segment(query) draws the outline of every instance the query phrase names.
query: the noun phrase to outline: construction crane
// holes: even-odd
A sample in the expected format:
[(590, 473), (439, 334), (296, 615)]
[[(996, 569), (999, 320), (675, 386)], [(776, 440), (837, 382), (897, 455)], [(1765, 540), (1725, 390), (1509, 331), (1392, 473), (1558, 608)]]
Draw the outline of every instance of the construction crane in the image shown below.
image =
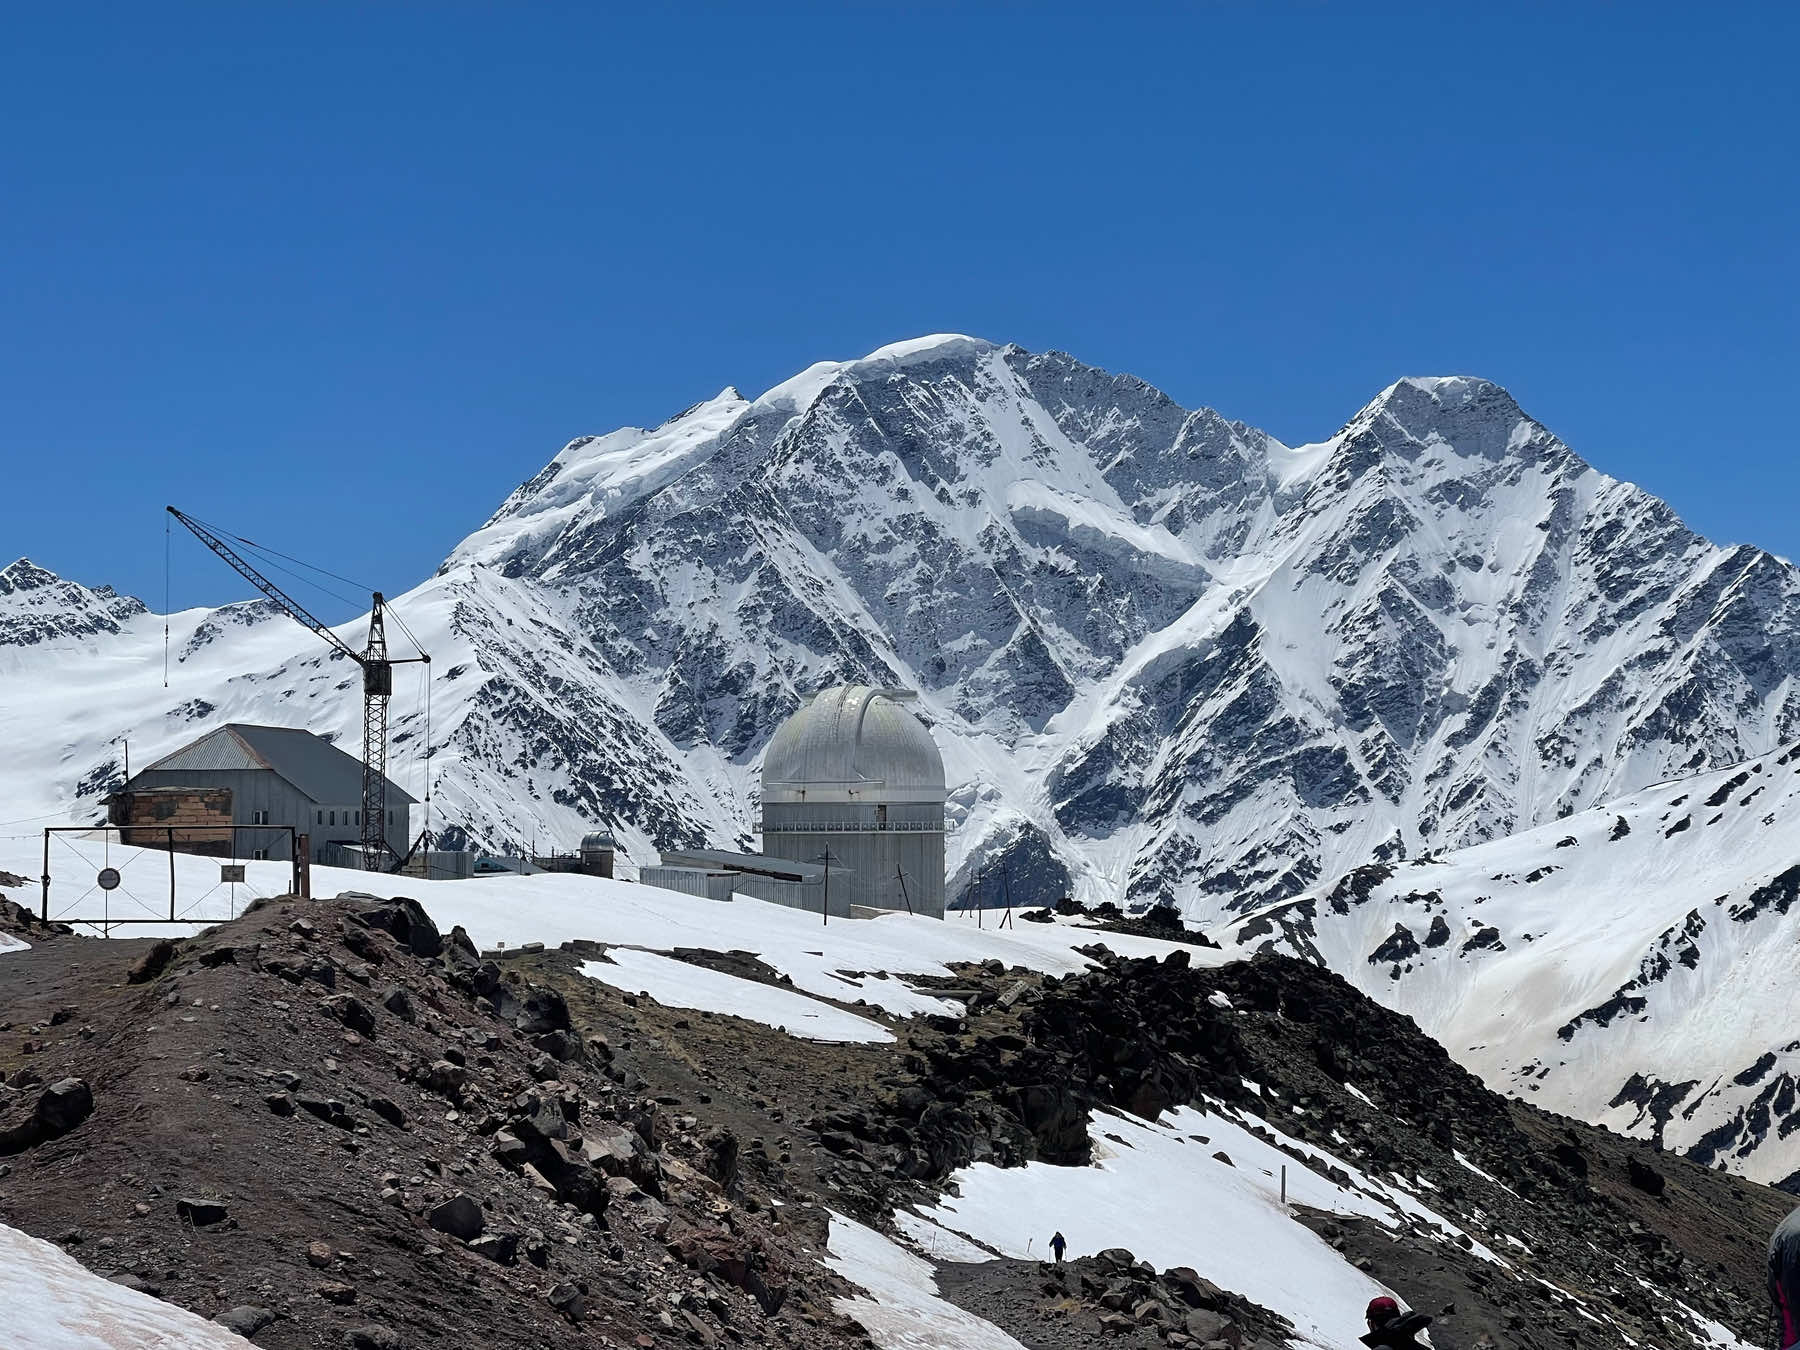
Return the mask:
[(362, 860), (365, 870), (382, 871), (393, 852), (386, 835), (386, 778), (388, 705), (392, 690), (394, 664), (430, 663), (431, 657), (423, 652), (411, 658), (391, 658), (388, 653), (382, 592), (373, 591), (369, 632), (366, 646), (360, 653), (267, 578), (209, 528), (171, 505), (165, 509), (177, 520), (289, 616), (362, 667), (364, 700), (361, 817)]

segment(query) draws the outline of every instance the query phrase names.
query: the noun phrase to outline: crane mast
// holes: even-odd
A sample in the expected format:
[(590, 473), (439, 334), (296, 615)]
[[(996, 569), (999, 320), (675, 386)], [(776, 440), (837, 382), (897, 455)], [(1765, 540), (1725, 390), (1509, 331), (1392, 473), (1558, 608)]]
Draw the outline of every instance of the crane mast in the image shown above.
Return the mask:
[(386, 834), (387, 785), (388, 707), (392, 691), (393, 665), (417, 662), (429, 665), (430, 655), (396, 659), (389, 657), (385, 628), (383, 593), (373, 591), (369, 632), (365, 648), (360, 653), (255, 568), (216, 533), (173, 506), (166, 507), (170, 514), (290, 617), (362, 667), (364, 700), (362, 794), (359, 831), (365, 870), (381, 870), (393, 851)]

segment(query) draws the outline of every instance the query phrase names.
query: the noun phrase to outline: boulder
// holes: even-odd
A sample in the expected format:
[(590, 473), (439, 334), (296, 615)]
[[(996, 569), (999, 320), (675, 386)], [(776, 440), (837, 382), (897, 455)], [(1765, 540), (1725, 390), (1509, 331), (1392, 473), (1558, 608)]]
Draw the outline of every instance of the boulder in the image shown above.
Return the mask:
[(366, 1036), (374, 1033), (376, 1023), (372, 1010), (358, 998), (349, 994), (339, 994), (324, 1000), (320, 1006), (327, 1014), (350, 1030)]
[(1216, 1312), (1201, 1307), (1187, 1312), (1183, 1327), (1187, 1335), (1202, 1345), (1213, 1340), (1221, 1339), (1226, 1328), (1231, 1325), (1230, 1319)]
[(585, 1315), (586, 1307), (585, 1296), (579, 1287), (566, 1281), (552, 1287), (547, 1294), (547, 1300), (556, 1311), (571, 1323), (579, 1323)]
[(427, 1211), (427, 1221), (433, 1229), (469, 1243), (481, 1235), (485, 1226), (485, 1219), (480, 1205), (466, 1193), (459, 1192)]
[(429, 1090), (454, 1100), (458, 1097), (467, 1077), (466, 1069), (447, 1060), (440, 1060), (433, 1063), (427, 1071), (422, 1084)]
[(156, 979), (167, 967), (179, 951), (178, 943), (168, 939), (158, 939), (127, 971), (127, 982), (133, 984), (147, 983)]
[(380, 943), (367, 928), (346, 917), (339, 922), (344, 946), (356, 956), (372, 964), (380, 964), (383, 959)]
[(409, 993), (403, 986), (393, 985), (384, 991), (380, 1000), (382, 1006), (388, 1011), (406, 1022), (411, 1023), (416, 1020), (416, 1013)]
[(52, 1083), (39, 1097), (34, 1107), (33, 1116), (45, 1139), (56, 1138), (74, 1129), (91, 1115), (94, 1105), (92, 1091), (83, 1079), (68, 1077)]
[(740, 1147), (736, 1135), (728, 1129), (720, 1128), (709, 1133), (703, 1142), (703, 1151), (700, 1164), (702, 1172), (716, 1181), (723, 1192), (730, 1193), (736, 1185)]
[(497, 1264), (509, 1266), (516, 1264), (519, 1241), (519, 1234), (510, 1233), (486, 1233), (468, 1243), (469, 1249)]
[(1635, 1158), (1628, 1158), (1627, 1163), (1628, 1182), (1635, 1188), (1652, 1196), (1661, 1196), (1664, 1192), (1666, 1185), (1665, 1177), (1654, 1168)]
[(250, 1305), (241, 1305), (217, 1314), (212, 1320), (239, 1336), (249, 1339), (274, 1322), (274, 1314), (266, 1308)]
[(517, 1028), (528, 1035), (534, 1036), (546, 1033), (570, 1030), (572, 1025), (565, 998), (557, 991), (534, 985), (528, 988), (513, 1019)]
[(175, 1206), (177, 1215), (196, 1227), (208, 1227), (225, 1221), (228, 1216), (228, 1208), (223, 1202), (202, 1198), (187, 1197), (178, 1199)]
[(385, 1325), (370, 1324), (351, 1328), (347, 1334), (347, 1340), (350, 1350), (402, 1350), (403, 1342), (400, 1334)]
[(379, 908), (365, 910), (353, 916), (368, 926), (386, 931), (416, 956), (426, 958), (439, 956), (444, 951), (444, 940), (434, 921), (417, 901), (408, 897), (396, 897)]

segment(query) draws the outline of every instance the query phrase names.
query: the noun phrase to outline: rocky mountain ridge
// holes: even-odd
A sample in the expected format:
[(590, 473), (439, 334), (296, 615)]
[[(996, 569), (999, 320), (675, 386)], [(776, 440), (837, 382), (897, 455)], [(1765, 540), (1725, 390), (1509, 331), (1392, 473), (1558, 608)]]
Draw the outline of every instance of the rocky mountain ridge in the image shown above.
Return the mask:
[[(1187, 411), (1138, 379), (975, 339), (936, 336), (808, 370), (752, 401), (729, 389), (658, 427), (574, 440), (453, 553), (437, 576), (396, 602), (437, 658), (429, 763), (439, 817), (456, 838), (498, 846), (571, 841), (592, 824), (611, 824), (640, 859), (660, 843), (754, 843), (760, 746), (804, 691), (838, 679), (913, 686), (950, 763), (953, 891), (970, 895), (979, 869), (1017, 900), (1172, 901), (1196, 920), (1298, 893), (1373, 857), (1396, 858), (1497, 838), (1671, 776), (1741, 760), (1799, 733), (1800, 591), (1792, 566), (1759, 550), (1710, 545), (1649, 494), (1596, 472), (1494, 384), (1465, 377), (1397, 382), (1324, 443), (1294, 448), (1210, 410)], [(8, 665), (31, 691), (4, 730), (23, 755), (12, 815), (69, 806), (120, 766), (104, 742), (127, 733), (149, 750), (173, 745), (211, 715), (305, 724), (353, 737), (357, 710), (341, 670), (302, 633), (247, 607), (173, 617), (177, 658), (167, 694), (149, 682), (161, 626), (117, 597), (38, 579), (0, 595)], [(424, 787), (424, 698), (401, 686), (394, 741), (403, 785)], [(120, 725), (102, 730), (57, 706), (58, 684), (100, 682)]]

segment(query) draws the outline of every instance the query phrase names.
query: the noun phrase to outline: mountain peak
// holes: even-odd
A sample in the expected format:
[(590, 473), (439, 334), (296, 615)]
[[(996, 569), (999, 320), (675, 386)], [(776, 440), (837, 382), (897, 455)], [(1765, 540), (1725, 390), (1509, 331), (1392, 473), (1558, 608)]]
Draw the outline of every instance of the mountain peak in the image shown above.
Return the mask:
[(1415, 460), (1435, 446), (1452, 446), (1458, 455), (1494, 461), (1521, 457), (1532, 459), (1554, 451), (1573, 454), (1544, 427), (1528, 415), (1502, 385), (1474, 376), (1412, 376), (1393, 382), (1355, 415), (1332, 441), (1350, 456), (1346, 462), (1355, 472), (1390, 459)]
[(0, 595), (39, 589), (55, 584), (61, 580), (58, 576), (35, 564), (25, 557), (21, 557), (0, 570)]
[(936, 360), (978, 357), (998, 345), (986, 340), (960, 334), (940, 333), (892, 343), (879, 348), (862, 358), (848, 361), (821, 361), (769, 389), (752, 404), (759, 410), (799, 412), (810, 406), (820, 393), (842, 376), (863, 377), (900, 370), (906, 367)]
[(1486, 416), (1510, 416), (1514, 421), (1525, 416), (1506, 388), (1496, 383), (1476, 376), (1456, 375), (1452, 376), (1412, 376), (1399, 379), (1378, 394), (1363, 412), (1386, 412), (1404, 425), (1475, 410)]

